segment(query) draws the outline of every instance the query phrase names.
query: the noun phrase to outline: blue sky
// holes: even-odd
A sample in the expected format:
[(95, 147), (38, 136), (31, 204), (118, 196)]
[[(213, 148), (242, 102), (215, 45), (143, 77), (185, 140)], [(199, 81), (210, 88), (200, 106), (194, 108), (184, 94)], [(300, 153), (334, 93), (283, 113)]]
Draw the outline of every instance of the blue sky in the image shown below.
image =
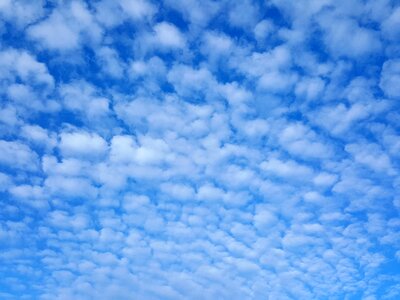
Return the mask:
[(0, 0), (0, 299), (80, 300), (181, 299), (366, 299), (400, 299), (400, 161), (400, 6), (397, 0), (298, 0), (239, 1), (223, 0), (140, 0), (56, 1)]

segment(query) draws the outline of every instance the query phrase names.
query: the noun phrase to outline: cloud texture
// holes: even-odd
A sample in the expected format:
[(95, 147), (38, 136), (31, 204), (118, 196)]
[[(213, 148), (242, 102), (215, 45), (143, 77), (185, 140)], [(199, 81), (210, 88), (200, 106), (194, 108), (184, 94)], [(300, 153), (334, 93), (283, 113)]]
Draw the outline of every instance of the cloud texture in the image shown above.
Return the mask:
[(400, 104), (400, 8), (397, 1), (326, 0), (322, 1), (252, 0), (241, 1), (179, 0), (152, 1), (148, 0), (42, 1), (9, 0), (0, 2), (0, 228), (0, 298), (53, 300), (170, 299), (400, 299)]

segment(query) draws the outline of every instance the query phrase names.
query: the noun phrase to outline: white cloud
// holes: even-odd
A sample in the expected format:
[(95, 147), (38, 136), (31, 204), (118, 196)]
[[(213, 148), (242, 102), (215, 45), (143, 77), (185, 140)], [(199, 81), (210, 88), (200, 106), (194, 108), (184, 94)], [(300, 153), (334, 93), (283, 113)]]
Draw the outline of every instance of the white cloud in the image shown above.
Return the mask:
[(114, 136), (111, 141), (110, 159), (114, 162), (128, 163), (132, 161), (135, 150), (137, 148), (137, 144), (135, 140), (130, 136)]
[(389, 60), (384, 63), (382, 69), (380, 81), (380, 87), (388, 97), (392, 97), (396, 98), (400, 97), (400, 92), (398, 88), (400, 84), (400, 60), (392, 59), (394, 60)]
[(0, 162), (3, 166), (7, 166), (11, 168), (21, 169), (28, 171), (34, 171), (38, 169), (38, 158), (37, 154), (33, 151), (26, 145), (18, 141), (10, 141), (0, 140)]
[(66, 177), (56, 175), (58, 176), (49, 176), (45, 181), (44, 185), (47, 191), (53, 196), (58, 197), (62, 197), (73, 201), (80, 198), (89, 199), (95, 199), (98, 193), (97, 189), (92, 184), (89, 180), (85, 178), (75, 177)]
[[(377, 31), (359, 26), (356, 21), (350, 19), (334, 18), (328, 17), (325, 19), (321, 20), (322, 27), (325, 29), (325, 42), (327, 47), (334, 56), (347, 56), (352, 58), (356, 58), (379, 52), (382, 46), (379, 38), (379, 34)], [(330, 25), (333, 23), (335, 24), (334, 28)]]
[(0, 173), (0, 192), (2, 192), (6, 191), (11, 184), (12, 182), (11, 178), (7, 175), (3, 173)]
[[(29, 36), (33, 39), (40, 41), (43, 45), (51, 49), (58, 49), (62, 50), (67, 49), (73, 49), (78, 47), (80, 42), (79, 39), (79, 32), (73, 28), (69, 27), (65, 18), (58, 12), (54, 12), (48, 19), (40, 23), (29, 28), (27, 32)], [(60, 38), (61, 35), (64, 38)]]
[(48, 18), (38, 23), (33, 25), (27, 29), (27, 34), (31, 39), (36, 41), (43, 46), (51, 50), (67, 51), (79, 48), (84, 42), (91, 43), (97, 43), (101, 38), (103, 34), (103, 30), (96, 22), (92, 14), (82, 2), (78, 1), (73, 1), (67, 5), (55, 9)]
[(261, 91), (265, 92), (278, 93), (289, 93), (291, 90), (294, 84), (297, 80), (297, 74), (293, 73), (289, 73), (277, 72), (273, 71), (271, 72), (267, 72), (261, 76), (258, 82), (258, 87)]
[(303, 181), (312, 176), (313, 170), (307, 166), (301, 165), (292, 160), (287, 161), (283, 161), (275, 158), (271, 158), (261, 163), (260, 168), (264, 171), (273, 175), (280, 177), (297, 180)]
[(108, 145), (106, 141), (102, 137), (95, 133), (91, 133), (82, 131), (78, 131), (76, 132), (64, 132), (60, 134), (60, 140), (59, 147), (63, 156), (68, 157), (82, 157), (88, 159), (94, 159), (98, 158), (102, 156), (106, 153)]
[(186, 98), (190, 101), (195, 101), (199, 99), (203, 95), (213, 95), (216, 83), (214, 78), (208, 69), (204, 68), (198, 69), (194, 69), (189, 66), (185, 65), (175, 65), (169, 72), (167, 76), (169, 82), (173, 84), (175, 89), (179, 95)]
[(63, 104), (66, 109), (75, 112), (79, 113), (83, 118), (91, 122), (92, 124), (98, 121), (104, 122), (110, 112), (109, 107), (109, 100), (103, 96), (101, 94), (94, 86), (84, 81), (75, 81), (68, 84), (64, 84), (60, 86), (59, 91), (61, 95)]
[(389, 17), (384, 19), (381, 25), (383, 35), (390, 40), (397, 41), (400, 37), (400, 8), (395, 6)]
[(36, 145), (39, 145), (46, 148), (50, 149), (56, 146), (56, 139), (55, 134), (50, 133), (45, 129), (37, 125), (24, 125), (21, 129), (21, 136)]
[(325, 87), (325, 83), (321, 78), (317, 77), (315, 78), (305, 78), (300, 80), (296, 85), (295, 89), (295, 93), (297, 97), (304, 97), (307, 101), (317, 100), (321, 95), (322, 94)]
[(345, 146), (345, 150), (350, 153), (354, 156), (356, 162), (363, 164), (369, 167), (373, 170), (379, 172), (384, 172), (393, 173), (392, 165), (389, 156), (383, 152), (377, 144), (366, 144), (349, 144)]
[(279, 141), (283, 148), (289, 152), (295, 155), (306, 158), (325, 158), (331, 156), (333, 152), (330, 146), (319, 140), (319, 138), (316, 133), (306, 126), (300, 123), (294, 124), (287, 124), (281, 132), (279, 136)]
[(228, 16), (229, 20), (229, 24), (232, 26), (244, 27), (244, 28), (248, 27), (252, 28), (257, 22), (259, 18), (259, 9), (256, 4), (256, 3), (250, 0), (244, 0), (246, 1), (234, 2), (230, 9)]
[(210, 21), (214, 17), (218, 11), (221, 4), (214, 1), (206, 0), (201, 1), (197, 0), (190, 0), (183, 2), (179, 0), (166, 0), (165, 4), (177, 10), (182, 13), (182, 14), (192, 25), (202, 27), (206, 26)]
[(137, 0), (133, 1), (125, 0), (119, 0), (120, 4), (123, 10), (127, 15), (135, 20), (139, 20), (144, 18), (148, 18), (150, 19), (156, 12), (156, 7), (151, 2), (144, 0)]
[(23, 1), (25, 0), (19, 1), (3, 0), (0, 4), (0, 13), (6, 21), (10, 22), (17, 26), (17, 28), (26, 26), (36, 21), (41, 18), (44, 14), (44, 6), (45, 2), (41, 0), (34, 3), (30, 1)]
[(157, 46), (168, 48), (182, 48), (184, 47), (186, 42), (184, 36), (176, 26), (170, 23), (164, 22), (163, 22), (156, 24), (154, 27), (155, 37), (154, 35), (155, 41)]
[(337, 180), (337, 176), (335, 174), (325, 173), (327, 172), (322, 172), (315, 176), (313, 180), (316, 186), (331, 186)]
[(216, 201), (220, 202), (224, 197), (224, 191), (218, 188), (211, 184), (206, 184), (199, 187), (197, 193), (197, 197), (199, 200), (206, 201)]
[(161, 185), (161, 188), (162, 192), (169, 196), (172, 200), (185, 201), (190, 201), (194, 200), (195, 196), (195, 194), (194, 189), (190, 186), (182, 184), (166, 183), (165, 183)]
[(261, 20), (254, 28), (254, 33), (255, 37), (259, 43), (266, 43), (269, 35), (277, 29), (271, 20)]
[(39, 85), (44, 85), (49, 87), (53, 87), (54, 83), (54, 79), (49, 73), (46, 65), (36, 60), (36, 58), (27, 52), (14, 49), (8, 49), (0, 52), (0, 65), (2, 69), (0, 76), (3, 79), (11, 80), (16, 77), (22, 81)]

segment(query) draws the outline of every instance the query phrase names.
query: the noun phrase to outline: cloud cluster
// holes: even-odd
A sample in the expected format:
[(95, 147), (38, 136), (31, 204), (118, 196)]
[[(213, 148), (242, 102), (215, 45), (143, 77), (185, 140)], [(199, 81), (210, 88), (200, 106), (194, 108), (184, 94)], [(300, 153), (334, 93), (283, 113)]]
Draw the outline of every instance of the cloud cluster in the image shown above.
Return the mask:
[(399, 9), (397, 1), (302, 1), (235, 1), (121, 0), (33, 2), (22, 0), (0, 1), (0, 192), (0, 299), (280, 299), (396, 299), (400, 297), (400, 175), (400, 106)]

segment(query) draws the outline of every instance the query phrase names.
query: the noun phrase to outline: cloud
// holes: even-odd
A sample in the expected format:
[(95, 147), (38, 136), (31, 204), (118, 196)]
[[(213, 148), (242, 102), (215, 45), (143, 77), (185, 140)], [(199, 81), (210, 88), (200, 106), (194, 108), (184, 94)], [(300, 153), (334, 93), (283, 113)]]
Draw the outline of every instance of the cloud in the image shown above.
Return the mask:
[(154, 15), (156, 11), (156, 7), (150, 2), (149, 1), (141, 0), (133, 2), (125, 0), (120, 0), (120, 4), (125, 13), (134, 19), (150, 18)]
[(155, 37), (154, 35), (156, 45), (167, 48), (183, 48), (185, 45), (185, 38), (184, 36), (177, 27), (172, 24), (166, 22), (162, 22), (157, 24), (154, 26)]
[(329, 157), (332, 153), (332, 149), (322, 141), (318, 137), (315, 132), (306, 126), (300, 123), (295, 124), (289, 124), (285, 127), (284, 127), (279, 136), (279, 140), (282, 147), (292, 154), (297, 155), (301, 157), (308, 158), (320, 158)]
[(349, 144), (345, 146), (345, 150), (351, 153), (354, 157), (355, 161), (365, 165), (369, 167), (375, 171), (380, 172), (384, 171), (390, 173), (394, 172), (393, 171), (389, 157), (379, 149), (379, 146), (375, 144)]
[(45, 11), (44, 8), (44, 1), (40, 1), (36, 3), (32, 3), (28, 1), (14, 1), (4, 0), (0, 5), (0, 13), (6, 21), (16, 25), (19, 29), (24, 27), (30, 24), (35, 22), (43, 16)]
[(102, 35), (102, 29), (95, 21), (91, 12), (79, 1), (74, 1), (62, 8), (54, 10), (49, 17), (42, 21), (29, 27), (27, 30), (28, 37), (36, 41), (44, 47), (53, 50), (66, 51), (78, 48), (82, 45), (83, 42), (98, 42)]
[(384, 36), (390, 40), (394, 40), (393, 41), (397, 40), (400, 36), (399, 26), (400, 24), (400, 9), (395, 7), (392, 11), (389, 17), (384, 20), (383, 21), (381, 25), (382, 31)]
[(213, 1), (207, 0), (206, 1), (190, 0), (186, 4), (178, 0), (166, 0), (165, 3), (168, 6), (180, 12), (184, 17), (191, 24), (195, 26), (203, 27), (207, 25), (210, 21), (215, 16), (221, 5), (218, 3)]
[(216, 83), (211, 73), (205, 68), (198, 69), (194, 69), (189, 66), (185, 65), (175, 65), (170, 71), (167, 76), (168, 81), (172, 83), (175, 89), (179, 95), (193, 102), (200, 100), (209, 93), (213, 94), (214, 87)]
[(400, 115), (398, 111), (398, 9), (389, 1), (330, 0), (318, 1), (183, 1), (121, 0), (32, 2), (18, 0), (0, 2), (0, 195), (0, 277), (0, 298), (11, 299), (253, 299), (397, 299), (399, 294), (399, 186)]
[(0, 161), (2, 165), (12, 168), (20, 169), (28, 171), (33, 171), (37, 170), (38, 166), (38, 158), (37, 154), (33, 151), (26, 145), (18, 141), (10, 141), (0, 140), (0, 149), (1, 157)]
[(15, 49), (8, 49), (0, 52), (0, 64), (3, 70), (1, 77), (4, 80), (15, 80), (16, 78), (25, 82), (36, 85), (44, 85), (49, 87), (53, 87), (54, 83), (54, 79), (49, 73), (46, 65), (36, 60), (36, 58), (26, 51), (22, 51)]
[[(79, 46), (79, 32), (75, 31), (67, 25), (66, 26), (66, 21), (63, 16), (59, 13), (55, 12), (45, 21), (36, 25), (35, 25), (28, 30), (28, 35), (32, 38), (42, 42), (45, 46), (51, 49), (71, 49), (75, 48)], [(64, 38), (60, 39), (60, 35)]]
[(389, 60), (384, 63), (382, 69), (380, 81), (380, 87), (388, 97), (392, 97), (396, 98), (400, 97), (400, 94), (397, 88), (398, 85), (400, 81), (400, 60)]
[(81, 132), (63, 132), (60, 136), (59, 148), (61, 152), (64, 157), (83, 157), (88, 159), (100, 157), (106, 153), (107, 149), (107, 143), (102, 137), (95, 133)]
[(290, 178), (303, 180), (312, 175), (313, 173), (312, 169), (305, 166), (299, 164), (294, 161), (289, 161), (285, 162), (275, 158), (273, 158), (263, 162), (260, 166), (261, 169), (276, 176), (290, 179)]
[[(374, 31), (374, 30), (362, 27), (352, 20), (348, 19), (332, 19), (328, 17), (322, 21), (322, 27), (326, 30), (325, 43), (330, 52), (335, 56), (347, 56), (353, 58), (361, 57), (378, 52), (381, 48), (381, 44), (378, 32)], [(332, 22), (336, 23), (334, 29), (328, 25)]]

